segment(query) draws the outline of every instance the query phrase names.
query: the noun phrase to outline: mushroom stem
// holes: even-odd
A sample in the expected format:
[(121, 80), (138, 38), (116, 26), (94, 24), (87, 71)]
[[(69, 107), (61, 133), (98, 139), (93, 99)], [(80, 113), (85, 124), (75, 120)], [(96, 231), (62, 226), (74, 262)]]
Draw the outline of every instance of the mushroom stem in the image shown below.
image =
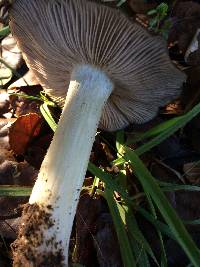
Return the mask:
[[(41, 261), (42, 254), (46, 255), (51, 252), (57, 256), (61, 252), (64, 265), (56, 265), (59, 266), (67, 266), (68, 258), (68, 250), (71, 231), (78, 201), (81, 188), (84, 180), (90, 154), (103, 107), (112, 91), (113, 86), (109, 78), (101, 71), (89, 65), (82, 65), (77, 67), (73, 70), (64, 108), (55, 134), (52, 142), (42, 164), (37, 181), (34, 186), (29, 202), (31, 204), (35, 204), (39, 207), (40, 211), (36, 210), (37, 214), (44, 210), (48, 220), (44, 220), (34, 221), (34, 224), (40, 225), (38, 230), (32, 233), (33, 237), (38, 236), (42, 236), (42, 240), (32, 249), (35, 259)], [(35, 217), (40, 218), (41, 216), (34, 216), (31, 210), (32, 224)], [(33, 244), (32, 240), (25, 241), (27, 247), (27, 242)], [(36, 263), (32, 266), (42, 266)], [(40, 235), (37, 231), (41, 231)]]

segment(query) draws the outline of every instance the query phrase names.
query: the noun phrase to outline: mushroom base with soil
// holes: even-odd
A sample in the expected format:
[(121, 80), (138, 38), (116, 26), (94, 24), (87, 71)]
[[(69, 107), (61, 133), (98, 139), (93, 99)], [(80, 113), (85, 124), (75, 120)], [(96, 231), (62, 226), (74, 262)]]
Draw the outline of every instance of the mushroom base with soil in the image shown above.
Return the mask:
[[(94, 140), (96, 131), (101, 115), (102, 109), (113, 89), (113, 85), (108, 77), (101, 71), (89, 65), (78, 66), (73, 70), (64, 108), (55, 135), (48, 151), (42, 164), (38, 178), (34, 186), (29, 202), (31, 205), (23, 213), (21, 234), (13, 247), (14, 262), (14, 266), (22, 266), (24, 259), (32, 266), (40, 266), (43, 259), (51, 258), (51, 263), (56, 262), (56, 266), (67, 266), (68, 262), (68, 250), (71, 231), (81, 188), (84, 180), (90, 154)], [(60, 259), (60, 264), (56, 261)], [(34, 221), (33, 225), (30, 221)]]

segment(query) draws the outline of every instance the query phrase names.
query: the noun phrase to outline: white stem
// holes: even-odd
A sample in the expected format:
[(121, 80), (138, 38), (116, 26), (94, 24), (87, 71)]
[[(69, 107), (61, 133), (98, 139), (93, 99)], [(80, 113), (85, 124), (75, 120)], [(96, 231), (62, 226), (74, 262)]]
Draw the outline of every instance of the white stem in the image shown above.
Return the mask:
[[(51, 205), (52, 217), (54, 221), (54, 225), (48, 229), (43, 229), (43, 235), (49, 239), (53, 236), (62, 247), (64, 253), (66, 266), (68, 258), (68, 248), (71, 231), (81, 188), (84, 180), (90, 154), (94, 140), (96, 131), (104, 104), (107, 100), (113, 89), (113, 85), (107, 76), (101, 71), (88, 65), (82, 65), (75, 68), (72, 74), (64, 108), (55, 134), (53, 140), (42, 164), (39, 175), (32, 192), (29, 202), (31, 204), (36, 203), (44, 207)], [(51, 248), (44, 248), (48, 250)]]

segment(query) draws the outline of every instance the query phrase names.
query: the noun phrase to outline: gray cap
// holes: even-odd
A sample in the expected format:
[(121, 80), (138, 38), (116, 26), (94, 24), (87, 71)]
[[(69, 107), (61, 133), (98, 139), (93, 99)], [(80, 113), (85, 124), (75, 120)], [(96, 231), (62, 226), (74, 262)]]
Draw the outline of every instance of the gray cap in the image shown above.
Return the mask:
[(143, 123), (153, 118), (158, 113), (158, 108), (166, 104), (180, 94), (180, 87), (186, 76), (173, 66), (168, 56), (165, 42), (159, 37), (152, 36), (147, 31), (137, 24), (132, 22), (118, 11), (95, 3), (82, 0), (15, 0), (10, 13), (11, 17), (10, 26), (13, 33), (17, 40), (19, 46), (23, 53), (28, 65), (34, 72), (41, 84), (51, 96), (65, 98), (70, 79), (70, 74), (75, 66), (85, 64), (90, 64), (102, 70), (110, 78), (114, 85), (114, 89), (103, 109), (99, 127), (112, 131), (118, 129), (123, 128), (131, 123)]

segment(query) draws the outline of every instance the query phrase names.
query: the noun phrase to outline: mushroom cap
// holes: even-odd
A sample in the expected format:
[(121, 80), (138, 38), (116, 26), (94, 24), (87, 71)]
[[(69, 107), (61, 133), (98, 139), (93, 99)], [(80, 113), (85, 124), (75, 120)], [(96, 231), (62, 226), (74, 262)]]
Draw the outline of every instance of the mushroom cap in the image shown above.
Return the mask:
[(131, 21), (118, 11), (93, 2), (89, 2), (84, 0), (15, 0), (10, 13), (11, 17), (10, 26), (19, 46), (23, 53), (28, 65), (33, 71), (48, 94), (54, 97), (59, 97), (65, 99), (72, 69), (78, 65), (89, 64), (105, 72), (114, 84), (114, 89), (103, 109), (99, 127), (111, 131), (125, 127), (131, 123), (142, 123), (146, 122), (154, 117), (158, 111), (159, 107), (163, 106), (180, 94), (180, 87), (186, 76), (173, 66), (168, 56), (165, 42), (158, 36), (153, 36), (138, 24)]

